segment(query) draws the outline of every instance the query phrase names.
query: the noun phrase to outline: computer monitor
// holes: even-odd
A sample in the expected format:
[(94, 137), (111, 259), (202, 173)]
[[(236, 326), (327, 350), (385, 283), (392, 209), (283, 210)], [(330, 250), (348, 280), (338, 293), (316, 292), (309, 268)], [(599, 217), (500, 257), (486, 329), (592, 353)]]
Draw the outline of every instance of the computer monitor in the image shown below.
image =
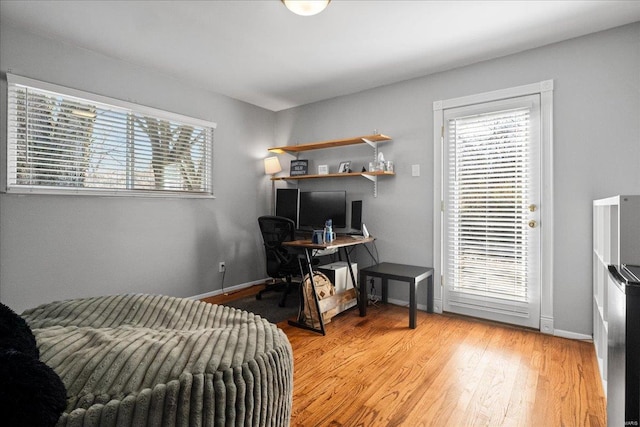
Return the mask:
[(277, 189), (276, 196), (276, 204), (275, 215), (288, 218), (294, 221), (296, 228), (298, 227), (299, 192), (299, 189), (296, 188), (292, 189)]
[(299, 229), (318, 229), (324, 227), (326, 220), (331, 219), (334, 229), (346, 227), (346, 191), (310, 191), (310, 192), (300, 192), (299, 219)]

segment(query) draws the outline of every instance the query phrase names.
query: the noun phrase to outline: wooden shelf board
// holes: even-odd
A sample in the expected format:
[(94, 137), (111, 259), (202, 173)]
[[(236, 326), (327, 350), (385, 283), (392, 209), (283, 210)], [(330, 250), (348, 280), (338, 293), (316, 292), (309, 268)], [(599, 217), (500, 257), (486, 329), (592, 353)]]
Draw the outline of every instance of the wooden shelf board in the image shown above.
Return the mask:
[(331, 140), (326, 141), (276, 147), (269, 148), (268, 151), (281, 154), (284, 153), (295, 153), (313, 150), (339, 147), (364, 143), (364, 139), (375, 143), (389, 141), (393, 138), (382, 134), (377, 134), (375, 135), (371, 135), (361, 136), (343, 139)]
[(380, 172), (363, 172), (341, 173), (337, 173), (318, 175), (303, 175), (293, 176), (275, 177), (271, 178), (272, 181), (289, 180), (295, 180), (331, 178), (341, 178), (359, 176), (394, 176), (395, 172), (378, 171)]

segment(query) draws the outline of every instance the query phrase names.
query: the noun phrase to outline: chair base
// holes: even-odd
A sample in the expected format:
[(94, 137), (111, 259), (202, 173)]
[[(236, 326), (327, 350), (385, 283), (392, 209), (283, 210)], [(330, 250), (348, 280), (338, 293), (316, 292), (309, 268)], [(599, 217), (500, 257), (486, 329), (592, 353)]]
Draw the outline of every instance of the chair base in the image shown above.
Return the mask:
[(282, 295), (278, 304), (279, 307), (285, 307), (287, 297), (291, 292), (295, 283), (290, 279), (284, 281), (274, 281), (274, 283), (268, 285), (263, 289), (256, 294), (256, 299), (261, 301), (263, 293), (273, 291), (278, 292), (282, 292)]

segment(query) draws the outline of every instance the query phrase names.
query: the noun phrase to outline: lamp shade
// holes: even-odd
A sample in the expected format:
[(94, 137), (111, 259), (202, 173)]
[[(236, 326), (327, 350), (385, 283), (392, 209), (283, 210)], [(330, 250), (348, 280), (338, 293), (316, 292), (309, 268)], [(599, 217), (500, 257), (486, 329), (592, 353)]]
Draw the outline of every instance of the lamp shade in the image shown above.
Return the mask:
[(310, 16), (315, 15), (323, 11), (327, 7), (331, 0), (282, 0), (283, 4), (292, 12), (299, 15), (304, 16)]
[(283, 170), (282, 169), (278, 157), (274, 156), (273, 157), (269, 157), (264, 159), (265, 174), (268, 175), (273, 175)]

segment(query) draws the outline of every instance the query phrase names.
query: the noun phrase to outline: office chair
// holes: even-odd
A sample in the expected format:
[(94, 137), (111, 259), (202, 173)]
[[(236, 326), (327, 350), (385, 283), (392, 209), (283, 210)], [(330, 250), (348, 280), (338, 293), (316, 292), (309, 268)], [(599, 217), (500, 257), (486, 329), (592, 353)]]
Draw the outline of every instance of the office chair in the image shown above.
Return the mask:
[(283, 293), (279, 303), (279, 307), (284, 307), (286, 302), (287, 295), (291, 292), (293, 286), (292, 277), (300, 275), (300, 265), (298, 259), (298, 255), (282, 245), (282, 242), (295, 240), (295, 223), (290, 219), (284, 217), (274, 216), (260, 216), (258, 220), (259, 225), (263, 239), (265, 249), (267, 274), (274, 279), (285, 279), (285, 282), (274, 283), (273, 285), (269, 285), (258, 293), (255, 298), (260, 300), (263, 293), (270, 291), (282, 291)]

